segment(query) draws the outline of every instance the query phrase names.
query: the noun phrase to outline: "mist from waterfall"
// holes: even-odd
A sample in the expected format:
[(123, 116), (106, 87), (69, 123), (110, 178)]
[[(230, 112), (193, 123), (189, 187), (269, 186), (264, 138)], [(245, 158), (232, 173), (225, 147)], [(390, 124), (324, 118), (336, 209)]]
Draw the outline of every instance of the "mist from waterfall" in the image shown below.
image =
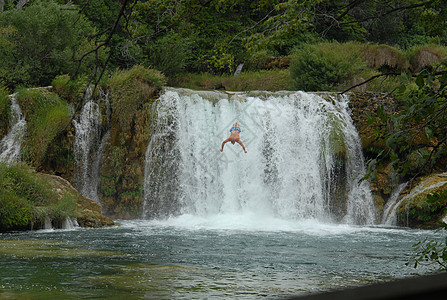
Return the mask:
[[(375, 219), (373, 202), (368, 182), (359, 180), (365, 175), (364, 162), (358, 135), (353, 125), (348, 111), (347, 98), (296, 92), (266, 92), (234, 93), (195, 91), (183, 89), (167, 89), (153, 106), (154, 124), (146, 155), (143, 218), (162, 218), (181, 215), (203, 216), (253, 214), (256, 218), (269, 217), (290, 220), (314, 219), (325, 222), (338, 221), (351, 224), (373, 224)], [(241, 124), (241, 138), (249, 153), (244, 153), (239, 144), (226, 144), (223, 153), (219, 152), (221, 144), (229, 135), (229, 130), (235, 121)]]
[(26, 121), (24, 117), (21, 109), (16, 100), (16, 94), (9, 95), (11, 102), (11, 124), (10, 129), (7, 135), (3, 137), (0, 143), (0, 160), (7, 163), (18, 162), (20, 161), (20, 155), (21, 145), (26, 132)]

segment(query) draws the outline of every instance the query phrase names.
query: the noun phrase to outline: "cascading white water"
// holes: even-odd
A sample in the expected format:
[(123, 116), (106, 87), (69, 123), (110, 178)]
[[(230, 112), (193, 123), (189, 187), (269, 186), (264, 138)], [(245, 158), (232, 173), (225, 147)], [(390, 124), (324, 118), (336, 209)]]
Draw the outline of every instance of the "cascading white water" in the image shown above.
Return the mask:
[[(374, 222), (374, 207), (367, 181), (358, 182), (365, 172), (359, 138), (348, 113), (346, 98), (334, 99), (327, 95), (308, 94), (303, 92), (280, 92), (274, 93), (262, 92), (242, 93), (202, 92), (180, 89), (167, 89), (153, 107), (153, 114), (156, 119), (146, 154), (143, 218), (157, 218), (183, 214), (203, 216), (249, 212), (258, 215), (267, 215), (285, 219), (317, 219), (323, 221), (342, 220), (347, 223), (370, 224)], [(229, 136), (229, 129), (236, 120), (241, 124), (241, 139), (249, 153), (244, 153), (240, 145), (228, 143), (221, 154), (220, 150), (221, 142)], [(345, 189), (344, 212), (342, 216), (335, 216), (333, 191), (338, 189)], [(341, 173), (339, 156), (344, 156), (347, 160)], [(344, 185), (340, 185), (340, 177), (344, 177)]]
[(82, 109), (78, 120), (74, 120), (75, 134), (74, 150), (77, 169), (77, 173), (75, 176), (76, 186), (82, 195), (91, 199), (99, 203), (99, 198), (97, 192), (99, 169), (99, 165), (103, 148), (109, 133), (105, 134), (101, 140), (101, 130), (102, 118), (98, 100), (93, 99), (92, 94), (92, 90), (90, 87), (86, 93), (86, 102)]
[(393, 192), (390, 197), (384, 209), (384, 211), (382, 219), (382, 224), (385, 225), (391, 226), (396, 225), (397, 220), (396, 219), (396, 208), (399, 206), (400, 202), (398, 202), (401, 192), (405, 189), (409, 182), (405, 182), (397, 186), (397, 187)]
[(16, 100), (16, 94), (10, 95), (11, 105), (11, 128), (7, 135), (0, 141), (0, 160), (7, 163), (16, 162), (20, 161), (20, 153), (22, 141), (24, 136), (26, 132), (26, 121), (24, 117), (21, 109)]
[(382, 224), (387, 225), (396, 225), (398, 221), (397, 218), (397, 210), (402, 204), (406, 200), (413, 197), (418, 194), (426, 192), (428, 190), (437, 188), (445, 184), (444, 180), (435, 184), (427, 185), (427, 182), (431, 179), (428, 178), (419, 183), (417, 186), (412, 189), (410, 193), (399, 199), (400, 194), (407, 185), (408, 183), (404, 183), (398, 186), (398, 187), (388, 201), (390, 204), (385, 207), (384, 214), (382, 220)]

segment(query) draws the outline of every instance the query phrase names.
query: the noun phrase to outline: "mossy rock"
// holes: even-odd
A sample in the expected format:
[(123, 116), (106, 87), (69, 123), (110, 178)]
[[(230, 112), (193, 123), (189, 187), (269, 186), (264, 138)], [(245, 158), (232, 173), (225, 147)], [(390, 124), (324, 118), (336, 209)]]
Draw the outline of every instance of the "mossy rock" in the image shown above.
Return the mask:
[(143, 198), (142, 188), (144, 177), (145, 154), (147, 145), (150, 139), (151, 131), (152, 114), (151, 107), (165, 81), (164, 76), (157, 71), (143, 68), (142, 66), (136, 66), (129, 70), (118, 71), (109, 79), (108, 84), (111, 92), (110, 97), (112, 112), (110, 126), (110, 138), (105, 145), (100, 167), (99, 196), (105, 213), (113, 217), (126, 219), (139, 217), (141, 213)]
[(8, 166), (4, 163), (0, 163), (0, 231), (42, 229), (49, 219), (54, 228), (61, 228), (67, 219), (76, 220), (81, 226), (90, 227), (98, 227), (112, 225), (113, 221), (101, 214), (101, 209), (98, 204), (91, 200), (84, 197), (75, 190), (68, 181), (60, 177), (36, 172), (24, 165), (12, 165)]
[(429, 196), (439, 194), (447, 195), (447, 174), (436, 174), (420, 179), (420, 181), (407, 195), (397, 209), (398, 223), (400, 225), (419, 228), (435, 228), (439, 226), (439, 223), (445, 215), (447, 207), (447, 196), (441, 197), (436, 201), (431, 201)]
[(75, 188), (66, 180), (58, 176), (45, 174), (41, 174), (41, 176), (46, 176), (44, 177), (53, 179), (49, 181), (57, 191), (61, 194), (66, 193), (70, 193), (75, 197), (76, 201), (76, 213), (75, 217), (81, 227), (96, 227), (110, 226), (115, 224), (109, 217), (104, 216), (101, 212), (101, 208), (99, 204), (92, 200), (83, 196), (77, 192)]

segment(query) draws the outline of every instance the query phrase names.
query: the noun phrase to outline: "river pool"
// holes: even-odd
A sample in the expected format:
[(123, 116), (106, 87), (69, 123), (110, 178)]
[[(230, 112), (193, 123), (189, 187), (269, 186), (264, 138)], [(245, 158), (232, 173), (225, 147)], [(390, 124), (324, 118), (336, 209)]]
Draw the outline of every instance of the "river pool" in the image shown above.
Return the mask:
[(442, 232), (389, 227), (337, 225), (320, 223), (315, 221), (289, 221), (251, 216), (238, 217), (234, 215), (209, 218), (200, 218), (187, 215), (163, 221), (136, 220), (132, 221), (120, 221), (120, 226), (99, 229), (47, 230), (27, 232), (0, 234), (0, 298), (51, 299), (109, 298), (122, 299), (240, 299), (278, 298), (294, 295), (301, 295), (424, 274), (434, 271), (434, 267), (421, 267), (417, 269), (404, 266), (413, 252), (412, 244), (425, 238), (440, 239), (444, 237)]

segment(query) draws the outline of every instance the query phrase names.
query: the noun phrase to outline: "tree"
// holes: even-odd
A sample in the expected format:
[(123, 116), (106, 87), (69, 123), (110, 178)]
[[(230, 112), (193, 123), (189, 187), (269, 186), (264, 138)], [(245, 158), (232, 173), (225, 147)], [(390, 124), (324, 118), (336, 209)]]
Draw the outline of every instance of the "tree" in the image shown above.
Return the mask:
[[(445, 164), (445, 156), (447, 152), (447, 66), (439, 63), (436, 67), (423, 69), (419, 74), (415, 75), (405, 72), (401, 74), (401, 85), (397, 87), (396, 94), (402, 104), (402, 110), (392, 115), (386, 115), (381, 107), (377, 110), (378, 118), (372, 118), (369, 122), (377, 124), (376, 130), (378, 134), (377, 139), (385, 141), (387, 148), (382, 150), (377, 157), (370, 162), (370, 169), (374, 170), (375, 166), (381, 165), (385, 161), (391, 161), (393, 167), (400, 175), (412, 178), (429, 173)], [(391, 75), (395, 76), (399, 73), (389, 73), (380, 75)]]
[[(83, 52), (93, 47), (92, 43), (87, 39), (88, 35), (93, 33), (94, 29), (88, 21), (71, 5), (60, 5), (52, 1), (42, 2), (38, 1), (19, 9), (14, 9), (6, 11), (0, 14), (0, 81), (4, 81), (10, 87), (18, 85), (39, 86), (48, 85), (55, 76), (61, 74), (74, 74), (77, 67), (76, 61)], [(93, 66), (94, 61), (92, 56), (83, 61), (81, 68), (85, 71)]]

